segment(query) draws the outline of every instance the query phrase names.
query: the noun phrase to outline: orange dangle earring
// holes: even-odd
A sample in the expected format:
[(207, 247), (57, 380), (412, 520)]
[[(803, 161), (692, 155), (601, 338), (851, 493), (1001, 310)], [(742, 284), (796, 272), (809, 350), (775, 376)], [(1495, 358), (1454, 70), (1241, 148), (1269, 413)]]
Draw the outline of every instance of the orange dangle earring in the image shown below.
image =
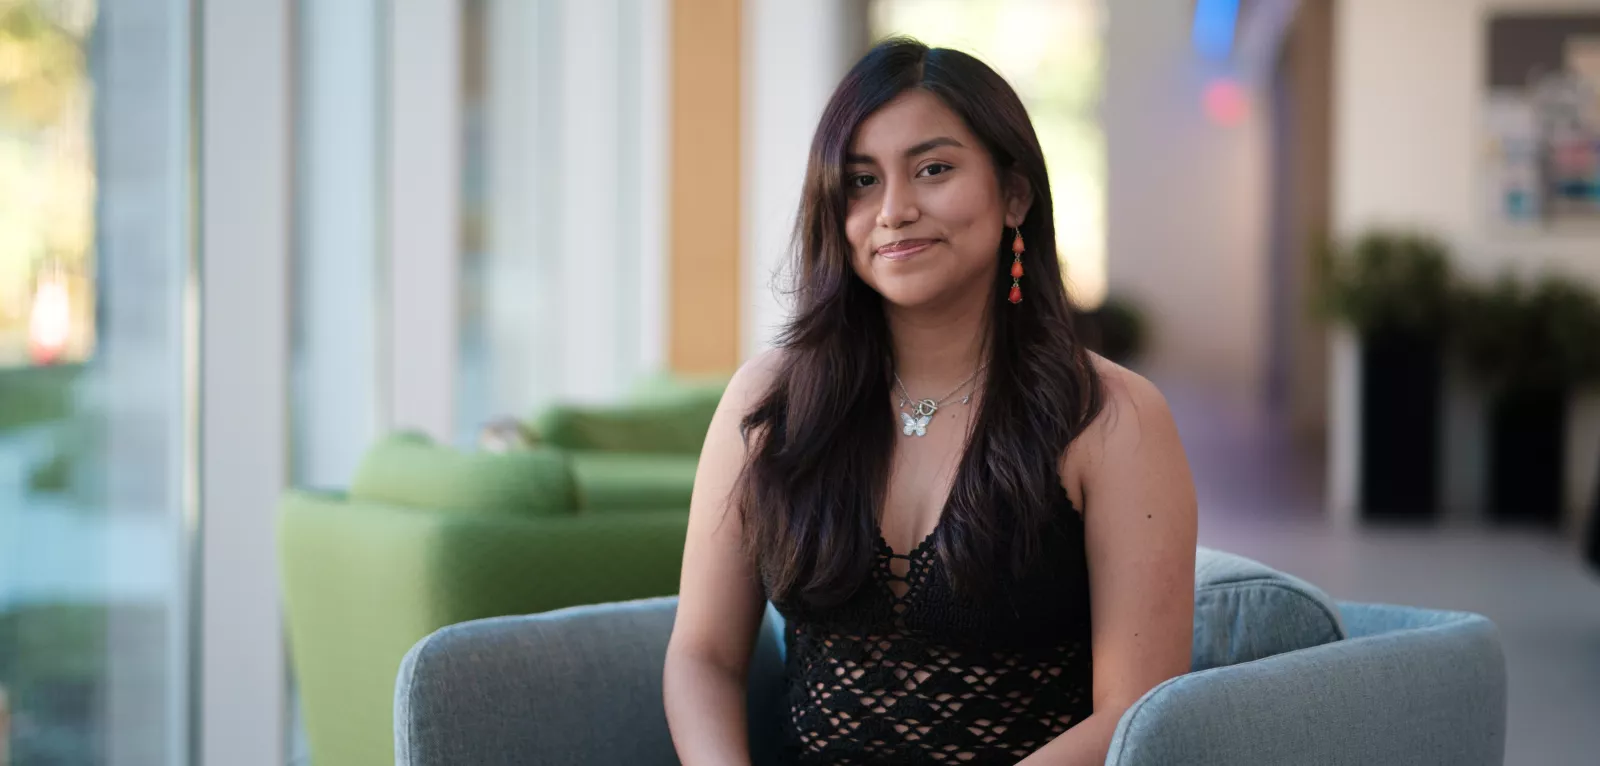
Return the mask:
[(1024, 251), (1024, 242), (1018, 227), (1012, 245), (1012, 250), (1014, 257), (1010, 272), (1013, 280), (1008, 297), (1009, 303), (1018, 304), (1023, 300), (1019, 282), (1024, 273), (1021, 256)]

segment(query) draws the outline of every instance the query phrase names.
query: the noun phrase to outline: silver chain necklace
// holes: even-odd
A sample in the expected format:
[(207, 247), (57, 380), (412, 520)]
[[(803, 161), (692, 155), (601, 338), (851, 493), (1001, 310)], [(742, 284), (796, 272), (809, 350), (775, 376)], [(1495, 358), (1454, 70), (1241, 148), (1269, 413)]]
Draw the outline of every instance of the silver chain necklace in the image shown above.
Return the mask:
[[(907, 436), (925, 437), (927, 428), (936, 412), (973, 381), (987, 368), (985, 363), (947, 394), (938, 400), (928, 399), (915, 400), (908, 392), (897, 373), (893, 374), (901, 395), (899, 406), (902, 410), (915, 403), (911, 413), (900, 412), (903, 434)], [(959, 400), (964, 405), (969, 403), (972, 394), (970, 392)]]

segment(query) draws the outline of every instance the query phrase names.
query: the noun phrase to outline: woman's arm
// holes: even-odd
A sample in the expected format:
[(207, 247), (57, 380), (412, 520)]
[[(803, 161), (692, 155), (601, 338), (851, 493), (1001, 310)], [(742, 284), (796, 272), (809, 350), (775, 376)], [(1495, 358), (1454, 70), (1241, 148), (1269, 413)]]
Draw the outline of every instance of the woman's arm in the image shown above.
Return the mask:
[(687, 766), (750, 764), (747, 736), (746, 688), (749, 662), (765, 605), (757, 579), (741, 548), (742, 523), (729, 495), (747, 459), (739, 422), (771, 383), (772, 354), (749, 361), (731, 380), (712, 421), (699, 462), (692, 499), (680, 583), (678, 608), (664, 666), (663, 689), (666, 716), (679, 759)]
[(1189, 671), (1192, 644), (1197, 513), (1193, 482), (1173, 418), (1159, 390), (1138, 375), (1097, 359), (1105, 382), (1106, 410), (1069, 451), (1063, 472), (1069, 486), (1081, 487), (1085, 514), (1092, 608), (1093, 714), (1021, 762), (1027, 766), (1103, 765), (1116, 726), (1126, 709), (1157, 684)]

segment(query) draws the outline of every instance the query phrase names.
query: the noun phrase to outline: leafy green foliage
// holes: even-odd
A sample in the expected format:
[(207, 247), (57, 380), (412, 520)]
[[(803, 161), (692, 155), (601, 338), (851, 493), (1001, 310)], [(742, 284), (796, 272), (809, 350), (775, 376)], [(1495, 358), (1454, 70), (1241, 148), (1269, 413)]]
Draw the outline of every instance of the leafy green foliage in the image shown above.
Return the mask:
[(1583, 284), (1549, 274), (1531, 285), (1507, 275), (1489, 285), (1464, 287), (1459, 291), (1454, 311), (1456, 340), (1468, 365), (1493, 385), (1511, 389), (1541, 388), (1562, 389), (1600, 382), (1600, 296)]
[(1454, 278), (1446, 244), (1430, 235), (1406, 231), (1374, 230), (1347, 244), (1328, 242), (1322, 247), (1316, 260), (1318, 283), (1316, 307), (1322, 316), (1348, 323), (1362, 334), (1397, 332), (1427, 336), (1444, 334), (1450, 321), (1453, 302)]
[(59, 367), (0, 369), (0, 431), (29, 426), (44, 422), (59, 420), (70, 416), (74, 409), (73, 388), (75, 380), (83, 373), (80, 366)]

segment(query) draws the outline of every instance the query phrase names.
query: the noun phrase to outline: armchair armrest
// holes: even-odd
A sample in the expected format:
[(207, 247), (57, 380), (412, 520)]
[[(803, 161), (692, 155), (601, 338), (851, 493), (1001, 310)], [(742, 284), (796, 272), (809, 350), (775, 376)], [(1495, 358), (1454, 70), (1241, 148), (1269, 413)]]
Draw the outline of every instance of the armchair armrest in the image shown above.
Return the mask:
[[(430, 766), (540, 764), (677, 764), (662, 704), (662, 675), (666, 648), (675, 614), (676, 596), (576, 607), (535, 615), (482, 620), (443, 628), (418, 643), (403, 661), (395, 691), (395, 742), (397, 766)], [(771, 608), (755, 645), (750, 671), (751, 741), (758, 763), (768, 763), (782, 694), (781, 628)]]
[(1180, 763), (1208, 766), (1212, 764), (1437, 764), (1498, 766), (1503, 760), (1506, 725), (1505, 661), (1493, 623), (1478, 615), (1359, 604), (1340, 604), (1353, 638), (1254, 661), (1180, 676), (1159, 685), (1133, 705), (1118, 724), (1107, 761), (1108, 766)]

